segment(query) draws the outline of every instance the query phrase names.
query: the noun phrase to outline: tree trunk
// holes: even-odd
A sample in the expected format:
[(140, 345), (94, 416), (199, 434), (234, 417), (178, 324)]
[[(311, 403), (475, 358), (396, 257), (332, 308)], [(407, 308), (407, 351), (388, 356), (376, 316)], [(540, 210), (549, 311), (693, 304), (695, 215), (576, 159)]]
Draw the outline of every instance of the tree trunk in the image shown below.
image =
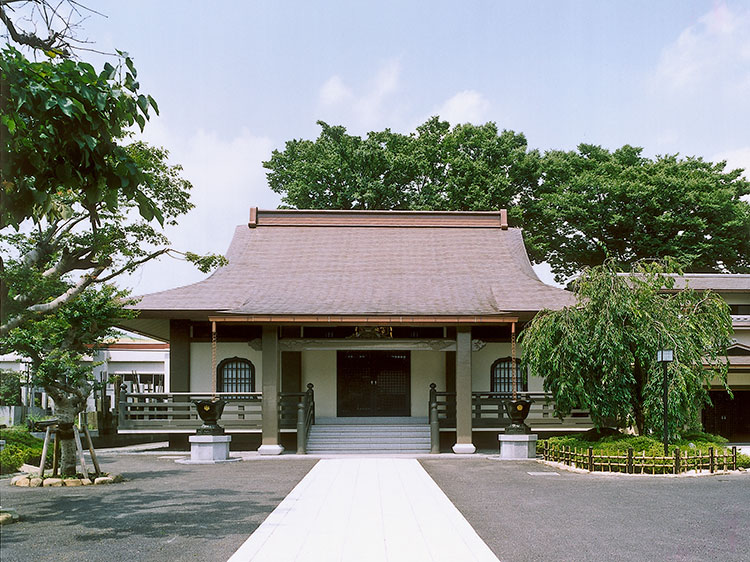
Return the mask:
[(62, 476), (75, 476), (76, 472), (76, 450), (73, 431), (72, 427), (78, 413), (76, 407), (68, 400), (61, 401), (55, 400), (55, 414), (59, 421), (59, 427), (58, 436), (60, 440), (60, 449), (61, 453), (60, 464), (60, 468)]
[(645, 415), (643, 405), (644, 373), (640, 361), (636, 358), (634, 362), (634, 379), (635, 383), (632, 393), (632, 408), (635, 420), (636, 431), (638, 435), (643, 435), (645, 428)]

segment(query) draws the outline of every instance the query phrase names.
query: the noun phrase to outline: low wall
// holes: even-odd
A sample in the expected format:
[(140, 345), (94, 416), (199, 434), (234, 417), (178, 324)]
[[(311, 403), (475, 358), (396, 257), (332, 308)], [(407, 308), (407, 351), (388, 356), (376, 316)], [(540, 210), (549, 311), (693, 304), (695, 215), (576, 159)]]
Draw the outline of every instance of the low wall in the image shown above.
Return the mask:
[(33, 406), (29, 407), (23, 406), (0, 406), (0, 425), (12, 426), (23, 425), (28, 415), (31, 415), (37, 417), (42, 417), (46, 415), (46, 411), (40, 408)]

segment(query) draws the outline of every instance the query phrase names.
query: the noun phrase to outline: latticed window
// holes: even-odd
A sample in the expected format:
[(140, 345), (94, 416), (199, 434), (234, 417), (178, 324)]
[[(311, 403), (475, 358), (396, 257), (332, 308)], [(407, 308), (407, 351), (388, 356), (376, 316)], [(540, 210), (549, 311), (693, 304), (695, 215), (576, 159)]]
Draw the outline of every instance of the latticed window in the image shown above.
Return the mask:
[[(510, 394), (513, 392), (512, 360), (511, 357), (497, 359), (492, 365), (491, 370), (491, 375), (490, 388), (491, 392), (498, 392)], [(519, 391), (527, 391), (527, 385), (523, 379), (520, 367), (520, 361), (516, 360), (516, 373), (518, 388)]]
[(234, 357), (221, 361), (217, 368), (217, 388), (218, 392), (240, 392), (242, 393), (255, 391), (255, 370), (253, 365), (249, 360), (238, 357)]

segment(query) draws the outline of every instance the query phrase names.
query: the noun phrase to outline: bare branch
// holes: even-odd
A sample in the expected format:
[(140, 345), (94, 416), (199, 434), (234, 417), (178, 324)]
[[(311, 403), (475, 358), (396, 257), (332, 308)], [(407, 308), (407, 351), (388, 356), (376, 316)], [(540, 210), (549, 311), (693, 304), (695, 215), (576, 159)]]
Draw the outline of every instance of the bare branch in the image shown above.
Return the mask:
[(153, 259), (161, 255), (168, 254), (174, 251), (169, 248), (165, 248), (154, 252), (138, 260), (130, 262), (125, 266), (104, 277), (97, 279), (96, 282), (101, 283), (106, 282), (120, 275), (126, 271)]
[[(38, 50), (53, 52), (62, 57), (75, 57), (77, 50), (89, 51), (112, 56), (116, 54), (81, 46), (92, 43), (76, 36), (83, 23), (89, 16), (83, 14), (83, 11), (105, 17), (105, 15), (74, 0), (60, 0), (54, 4), (52, 0), (0, 0), (0, 19), (7, 29), (11, 40), (19, 44)], [(19, 20), (28, 23), (32, 29), (28, 30), (20, 29)], [(37, 23), (39, 28), (45, 28), (43, 33), (37, 32)], [(19, 13), (25, 9), (26, 14)]]

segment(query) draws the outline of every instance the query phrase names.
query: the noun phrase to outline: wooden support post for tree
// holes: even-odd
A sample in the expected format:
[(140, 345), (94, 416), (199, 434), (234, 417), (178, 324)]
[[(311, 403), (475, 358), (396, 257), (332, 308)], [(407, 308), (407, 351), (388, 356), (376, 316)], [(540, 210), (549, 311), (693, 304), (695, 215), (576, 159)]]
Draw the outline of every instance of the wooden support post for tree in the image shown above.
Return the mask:
[(677, 447), (674, 451), (674, 474), (679, 474), (681, 469), (681, 455), (679, 447)]
[(55, 429), (54, 433), (53, 450), (53, 462), (52, 473), (53, 477), (57, 477), (59, 469), (60, 457), (60, 442), (57, 431)]
[(51, 428), (49, 425), (46, 429), (45, 436), (40, 464), (39, 469), (38, 475), (41, 479), (43, 477), (46, 460), (50, 439), (51, 432)]
[(91, 456), (95, 471), (96, 475), (99, 476), (101, 472), (97, 457), (94, 448), (93, 443), (88, 428), (85, 424), (83, 427), (87, 440), (88, 448)]
[(73, 427), (74, 435), (76, 450), (77, 451), (82, 475), (87, 478), (89, 476), (86, 464), (79, 432), (78, 428), (74, 424)]
[(633, 460), (634, 452), (632, 447), (629, 447), (627, 453), (627, 458), (626, 473), (631, 474), (633, 474), (634, 470), (633, 464), (634, 464)]
[(714, 473), (715, 469), (714, 447), (709, 447), (709, 469), (710, 473)]
[(732, 470), (737, 470), (737, 447), (733, 445), (732, 450)]

